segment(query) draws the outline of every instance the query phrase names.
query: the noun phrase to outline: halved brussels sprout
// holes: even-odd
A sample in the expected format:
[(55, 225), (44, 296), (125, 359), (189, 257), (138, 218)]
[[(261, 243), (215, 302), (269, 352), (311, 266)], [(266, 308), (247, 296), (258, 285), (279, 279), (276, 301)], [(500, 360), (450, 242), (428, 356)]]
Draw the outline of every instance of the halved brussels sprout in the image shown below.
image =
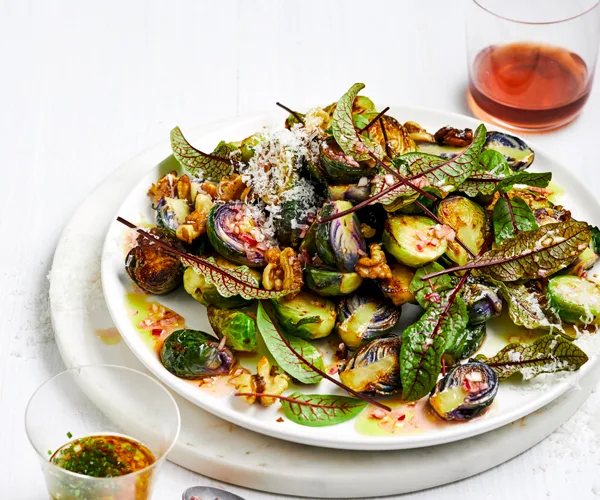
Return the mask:
[(338, 305), (337, 323), (336, 328), (342, 340), (348, 348), (355, 348), (385, 335), (396, 325), (400, 317), (400, 309), (374, 296), (359, 292), (343, 298)]
[(363, 177), (373, 176), (375, 172), (373, 166), (368, 162), (358, 162), (353, 158), (343, 152), (333, 137), (320, 142), (320, 163), (327, 176), (333, 183), (344, 184), (357, 182)]
[[(315, 228), (314, 239), (317, 254), (324, 263), (341, 271), (353, 272), (359, 257), (366, 255), (366, 243), (361, 231), (358, 217), (354, 213), (343, 216), (326, 223), (318, 223)], [(325, 204), (319, 215), (323, 217), (339, 213), (352, 207), (352, 203), (345, 201), (335, 201)]]
[(567, 273), (576, 276), (581, 276), (586, 271), (592, 269), (597, 262), (600, 261), (600, 231), (597, 227), (589, 226), (592, 233), (592, 237), (588, 246), (579, 256), (567, 269)]
[(304, 270), (304, 278), (306, 286), (311, 290), (321, 296), (337, 296), (349, 294), (355, 291), (363, 283), (363, 278), (355, 272), (342, 272), (335, 270), (326, 269), (314, 267), (306, 267)]
[[(183, 267), (179, 258), (146, 238), (139, 236), (137, 240), (137, 245), (128, 252), (125, 261), (125, 267), (129, 276), (140, 288), (149, 293), (157, 295), (167, 294), (180, 286), (183, 280)], [(151, 228), (150, 233), (166, 243), (184, 252), (184, 250), (180, 242), (163, 229)]]
[(485, 324), (488, 320), (501, 314), (503, 305), (502, 299), (497, 288), (478, 281), (474, 279), (468, 279), (461, 291), (462, 297), (466, 303), (469, 317), (469, 324), (474, 325)]
[(441, 157), (447, 159), (453, 158), (459, 154), (464, 151), (465, 147), (461, 147), (445, 145), (441, 145), (435, 142), (432, 143), (428, 142), (418, 142), (416, 145), (417, 150), (420, 152), (429, 154)]
[[(187, 267), (183, 275), (183, 281), (186, 292), (190, 294), (194, 299), (207, 307), (211, 305), (224, 309), (230, 309), (240, 307), (248, 304), (252, 302), (238, 295), (229, 297), (225, 297), (220, 294), (217, 289), (212, 283), (208, 283), (203, 276), (197, 273), (192, 267)], [(218, 266), (226, 269), (235, 267), (235, 265), (220, 257), (216, 257), (215, 261)], [(258, 271), (251, 270), (253, 275), (260, 280), (262, 276)]]
[(329, 300), (305, 291), (301, 291), (292, 299), (286, 299), (286, 297), (271, 300), (275, 314), (283, 331), (288, 334), (306, 339), (316, 339), (324, 337), (330, 334), (335, 325), (336, 315), (335, 304)]
[[(453, 196), (441, 200), (437, 209), (437, 215), (441, 221), (454, 229), (458, 238), (476, 255), (480, 252), (491, 233), (491, 225), (487, 213), (481, 206), (465, 197), (457, 196)], [(470, 258), (466, 250), (455, 241), (450, 241), (445, 255), (451, 260), (459, 265), (465, 265)]]
[(380, 280), (378, 284), (385, 297), (390, 299), (395, 306), (400, 306), (406, 303), (415, 303), (415, 296), (410, 290), (410, 284), (415, 274), (415, 269), (400, 263), (391, 261), (389, 264), (392, 274), (392, 278), (387, 280)]
[(437, 224), (434, 220), (424, 216), (398, 215), (389, 217), (385, 223), (382, 240), (385, 250), (402, 263), (412, 267), (419, 267), (436, 260), (445, 253), (448, 247), (447, 239), (435, 237), (434, 229)]
[(366, 114), (376, 113), (376, 108), (372, 100), (365, 96), (359, 95), (354, 99), (352, 110), (353, 114), (363, 114), (368, 115)]
[(438, 381), (429, 398), (429, 403), (438, 415), (445, 420), (469, 420), (481, 414), (485, 409), (491, 405), (498, 391), (499, 381), (497, 374), (487, 365), (477, 362), (469, 362), (465, 364), (457, 365), (449, 370), (447, 374), (442, 379)]
[[(273, 220), (276, 232), (277, 239), (282, 246), (297, 248), (302, 241), (302, 237), (306, 232), (309, 225), (309, 217), (311, 210), (307, 203), (299, 200), (290, 200), (282, 203), (280, 212), (278, 213), (278, 217)], [(312, 214), (314, 217), (314, 210)]]
[(376, 339), (358, 350), (339, 372), (340, 380), (348, 387), (358, 392), (369, 393), (373, 392), (386, 395), (401, 391), (400, 368), (399, 359), (402, 339), (398, 335)]
[(486, 327), (485, 323), (475, 325), (469, 324), (464, 330), (457, 332), (450, 338), (451, 342), (446, 345), (446, 350), (444, 354), (444, 358), (447, 365), (452, 366), (462, 360), (470, 357), (478, 351), (484, 342), (486, 335)]
[(333, 201), (340, 200), (345, 200), (357, 203), (364, 201), (370, 197), (370, 188), (368, 184), (361, 186), (357, 184), (348, 184), (344, 185), (340, 185), (328, 186), (328, 199)]
[(241, 154), (239, 159), (244, 163), (246, 163), (255, 155), (254, 148), (260, 141), (260, 133), (256, 133), (248, 137), (241, 141), (239, 149)]
[(548, 284), (547, 293), (550, 307), (556, 312), (563, 321), (576, 324), (587, 324), (600, 322), (600, 285), (587, 279), (574, 276), (564, 275), (566, 276), (557, 276), (551, 279)]
[(190, 329), (181, 329), (173, 332), (164, 342), (160, 350), (160, 358), (163, 365), (168, 371), (181, 378), (190, 379), (197, 379), (228, 374), (234, 362), (234, 356), (228, 348), (221, 346), (215, 338), (204, 332)]
[[(416, 150), (416, 146), (414, 141), (410, 136), (408, 132), (401, 123), (391, 116), (384, 115), (381, 118), (384, 124), (386, 134), (388, 139), (387, 144), (389, 150), (392, 158)], [(381, 126), (380, 120), (377, 120), (368, 130), (369, 135), (386, 151), (386, 143)], [(378, 113), (371, 113), (364, 116), (368, 122), (376, 117)]]
[(190, 208), (186, 200), (175, 198), (166, 197), (160, 199), (156, 207), (156, 222), (157, 226), (175, 234), (178, 227), (185, 222), (186, 217), (190, 214)]
[(486, 141), (483, 147), (483, 150), (491, 149), (497, 151), (503, 155), (508, 162), (510, 167), (515, 171), (525, 170), (533, 163), (535, 154), (533, 150), (521, 139), (512, 135), (496, 131), (487, 131)]
[(264, 267), (264, 253), (267, 249), (278, 246), (276, 240), (263, 230), (264, 219), (263, 215), (252, 209), (249, 205), (238, 202), (233, 202), (220, 205), (216, 205), (210, 210), (207, 220), (207, 236), (212, 246), (219, 254), (233, 262), (252, 267)]
[(215, 333), (220, 339), (226, 337), (226, 345), (235, 351), (255, 352), (257, 348), (257, 329), (255, 317), (243, 311), (237, 310), (222, 309), (210, 305), (207, 309), (207, 314), (209, 322)]

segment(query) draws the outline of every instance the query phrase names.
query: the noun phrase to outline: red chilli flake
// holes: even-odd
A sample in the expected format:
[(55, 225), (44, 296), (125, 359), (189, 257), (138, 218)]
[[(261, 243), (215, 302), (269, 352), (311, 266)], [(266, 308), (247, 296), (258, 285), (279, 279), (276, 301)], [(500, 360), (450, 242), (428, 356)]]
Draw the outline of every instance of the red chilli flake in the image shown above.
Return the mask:
[(406, 419), (406, 415), (404, 414), (402, 414), (397, 417), (398, 422), (399, 421), (404, 421)]
[(164, 330), (159, 328), (156, 328), (151, 330), (151, 334), (154, 336), (158, 336), (162, 335), (162, 334)]
[(416, 246), (419, 252), (422, 252), (423, 250), (423, 246), (421, 244), (417, 244)]
[(471, 385), (468, 379), (465, 378), (464, 381), (465, 389), (466, 387), (467, 391), (471, 391)]

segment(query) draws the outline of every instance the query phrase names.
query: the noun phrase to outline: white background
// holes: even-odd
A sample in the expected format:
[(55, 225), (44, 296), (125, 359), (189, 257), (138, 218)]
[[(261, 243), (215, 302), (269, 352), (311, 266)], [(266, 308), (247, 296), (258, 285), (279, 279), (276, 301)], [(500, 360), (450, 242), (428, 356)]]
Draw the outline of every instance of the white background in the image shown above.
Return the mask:
[[(45, 499), (41, 474), (23, 429), (23, 411), (32, 390), (63, 367), (54, 342), (47, 307), (47, 275), (60, 231), (87, 194), (122, 162), (165, 137), (175, 124), (185, 129), (224, 117), (272, 108), (277, 100), (296, 108), (334, 101), (355, 81), (368, 83), (366, 92), (381, 107), (389, 103), (419, 105), (468, 114), (464, 96), (466, 76), (463, 11), (465, 3), (455, 0), (403, 1), (201, 1), (81, 1), (0, 1), (0, 47), (3, 70), (0, 79), (0, 188), (4, 199), (0, 222), (0, 499)], [(596, 392), (578, 414), (545, 442), (498, 468), (462, 482), (402, 497), (408, 499), (590, 499), (600, 495), (600, 397)], [(582, 116), (571, 126), (533, 139), (556, 155), (593, 188), (600, 188), (598, 159), (600, 104), (600, 85), (596, 87)], [(177, 499), (184, 487), (211, 481), (168, 463), (158, 485), (157, 499)], [(264, 499), (276, 496), (246, 491), (247, 499)]]

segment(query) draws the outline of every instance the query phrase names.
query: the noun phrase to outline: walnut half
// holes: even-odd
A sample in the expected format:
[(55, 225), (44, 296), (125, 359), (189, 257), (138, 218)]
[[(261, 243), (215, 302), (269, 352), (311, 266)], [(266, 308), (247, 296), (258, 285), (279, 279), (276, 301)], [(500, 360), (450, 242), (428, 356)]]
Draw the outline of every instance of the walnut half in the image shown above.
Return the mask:
[(252, 395), (243, 397), (247, 403), (252, 404), (258, 399), (263, 406), (271, 406), (276, 400), (276, 398), (265, 396), (257, 396), (254, 394), (267, 394), (275, 396), (281, 395), (288, 388), (289, 376), (282, 374), (277, 374), (274, 370), (275, 366), (271, 367), (266, 357), (261, 357), (257, 365), (257, 373), (253, 375), (245, 371), (242, 373), (231, 378), (230, 383), (236, 388), (239, 393), (248, 393)]
[[(303, 279), (302, 266), (293, 249), (288, 247), (281, 251), (275, 248), (268, 249), (265, 253), (264, 257), (267, 264), (263, 272), (263, 278), (262, 282), (265, 289), (278, 291), (283, 290), (300, 290), (303, 284)], [(292, 298), (297, 294), (290, 294), (285, 297)]]
[(355, 267), (355, 271), (363, 278), (378, 279), (388, 279), (392, 277), (391, 271), (386, 261), (386, 257), (380, 245), (376, 243), (372, 243), (369, 248), (370, 250), (370, 257), (363, 257), (359, 259)]

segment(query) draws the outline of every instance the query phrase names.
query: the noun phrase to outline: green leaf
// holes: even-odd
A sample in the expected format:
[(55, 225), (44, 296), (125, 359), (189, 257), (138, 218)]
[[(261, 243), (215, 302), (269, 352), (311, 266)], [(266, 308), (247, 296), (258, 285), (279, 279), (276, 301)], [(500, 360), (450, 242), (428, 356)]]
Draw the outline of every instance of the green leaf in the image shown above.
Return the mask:
[(239, 295), (248, 300), (257, 299), (268, 299), (281, 297), (293, 292), (295, 290), (287, 290), (277, 291), (260, 288), (257, 278), (252, 274), (247, 266), (240, 266), (232, 268), (222, 268), (218, 266), (212, 257), (205, 259), (186, 254), (180, 254), (181, 262), (186, 266), (191, 266), (195, 272), (203, 276), (207, 283), (212, 284), (216, 287), (218, 292), (224, 297), (228, 297)]
[(279, 366), (288, 374), (302, 383), (307, 384), (312, 384), (317, 383), (323, 378), (308, 365), (301, 361), (297, 355), (298, 354), (319, 369), (324, 371), (324, 365), (323, 360), (318, 350), (311, 344), (305, 340), (289, 336), (283, 334), (271, 320), (269, 316), (266, 312), (262, 303), (259, 303), (257, 311), (257, 325), (260, 332), (269, 351)]
[(497, 151), (489, 149), (482, 152), (479, 158), (479, 165), (477, 171), (482, 173), (487, 172), (488, 174), (503, 178), (512, 175), (513, 172), (504, 156)]
[(402, 337), (402, 344), (400, 356), (400, 372), (402, 387), (402, 399), (409, 401), (415, 401), (428, 394), (434, 386), (441, 370), (441, 361), (449, 338), (457, 332), (463, 331), (466, 327), (468, 318), (465, 302), (459, 297), (455, 296), (453, 302), (448, 305), (448, 298), (452, 291), (441, 292), (442, 298), (441, 307), (433, 306), (429, 307), (418, 321), (404, 330)]
[(179, 127), (175, 127), (170, 133), (171, 145), (175, 158), (182, 164), (186, 171), (193, 175), (204, 179), (218, 182), (222, 177), (231, 174), (232, 170), (232, 165), (231, 154), (238, 149), (222, 140), (212, 154), (207, 154), (193, 147), (184, 137)]
[(493, 280), (489, 280), (499, 288), (500, 293), (508, 305), (508, 311), (510, 318), (515, 325), (523, 327), (527, 329), (554, 329), (563, 330), (560, 320), (553, 314), (551, 310), (545, 308), (541, 302), (542, 294), (533, 292), (523, 285), (519, 284), (505, 283), (501, 281)]
[(522, 172), (519, 172), (515, 174), (505, 178), (497, 184), (496, 190), (502, 192), (507, 192), (516, 184), (521, 184), (536, 187), (547, 187), (552, 178), (552, 173), (548, 172), (544, 173)]
[(518, 197), (513, 197), (509, 199), (502, 197), (495, 204), (493, 212), (493, 220), (495, 241), (499, 245), (504, 239), (514, 238), (518, 232), (535, 230), (539, 228), (534, 215), (531, 209), (524, 200)]
[(475, 197), (478, 195), (491, 195), (496, 189), (496, 187), (503, 179), (487, 172), (476, 172), (470, 175), (460, 187), (460, 191), (464, 192), (468, 197)]
[(521, 279), (534, 279), (545, 278), (566, 267), (587, 248), (591, 238), (591, 232), (587, 223), (571, 220), (544, 225), (536, 230), (519, 233), (513, 238), (502, 241), (496, 249), (490, 250), (465, 265), (446, 269), (439, 274), (444, 274), (471, 269), (478, 269), (479, 274), (498, 280), (511, 282)]
[[(482, 123), (476, 130), (472, 143), (463, 151), (451, 159), (445, 159), (431, 154), (415, 152), (407, 153), (396, 158), (392, 162), (392, 168), (412, 182), (438, 191), (437, 195), (443, 197), (448, 193), (458, 189), (463, 182), (477, 169), (479, 156), (486, 137), (486, 128)], [(392, 190), (381, 197), (377, 201), (385, 205), (391, 205), (400, 197), (409, 199), (419, 194), (409, 186), (399, 184), (397, 188)], [(374, 178), (373, 183), (372, 195), (376, 195), (380, 192), (389, 187), (385, 182), (385, 175), (379, 175)]]
[(542, 373), (552, 373), (562, 371), (575, 371), (588, 361), (588, 356), (575, 344), (559, 335), (548, 334), (536, 339), (532, 344), (522, 343), (512, 343), (506, 346), (494, 356), (487, 359), (481, 355), (476, 357), (492, 368), (498, 375), (501, 380), (520, 372), (525, 380), (530, 379)]
[(315, 394), (309, 395), (296, 392), (279, 401), (281, 401), (282, 408), (287, 418), (298, 424), (313, 427), (320, 427), (338, 424), (349, 420), (355, 417), (367, 406), (366, 402), (358, 399), (342, 396)]
[(415, 274), (409, 285), (410, 292), (414, 294), (418, 304), (425, 309), (433, 303), (439, 303), (441, 299), (440, 292), (451, 289), (454, 287), (452, 278), (447, 275), (442, 275), (426, 280), (421, 279), (424, 275), (437, 272), (444, 269), (439, 263), (434, 262), (418, 269)]
[(361, 83), (355, 83), (340, 99), (337, 104), (333, 114), (332, 130), (334, 138), (342, 150), (357, 161), (363, 161), (371, 159), (370, 153), (377, 158), (381, 159), (384, 154), (381, 146), (360, 135), (354, 124), (353, 115), (353, 103), (358, 93), (366, 86)]

